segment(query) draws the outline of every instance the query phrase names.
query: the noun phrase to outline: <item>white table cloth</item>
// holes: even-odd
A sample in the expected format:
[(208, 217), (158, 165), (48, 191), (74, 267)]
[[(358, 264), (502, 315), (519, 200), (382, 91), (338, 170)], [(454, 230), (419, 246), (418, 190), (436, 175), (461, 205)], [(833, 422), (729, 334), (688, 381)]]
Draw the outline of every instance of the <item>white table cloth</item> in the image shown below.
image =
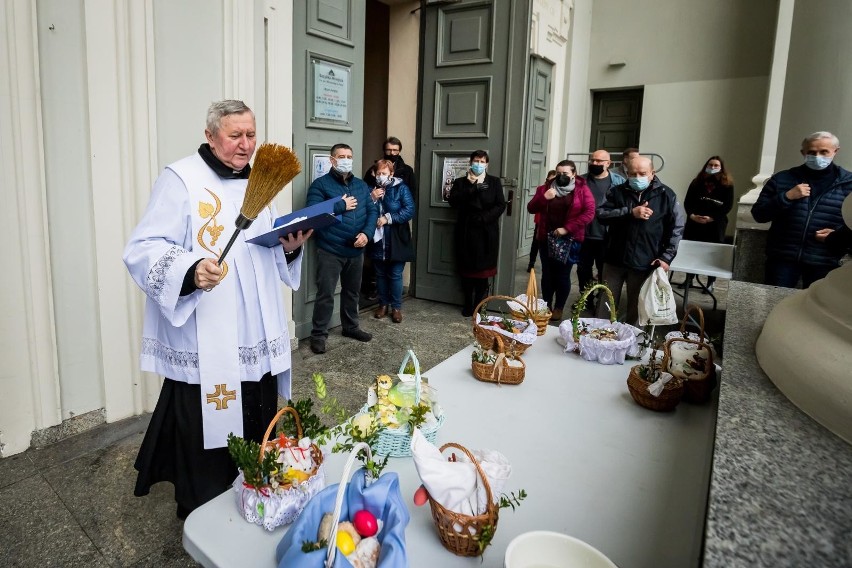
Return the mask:
[[(626, 387), (629, 365), (601, 365), (564, 352), (556, 342), (557, 328), (551, 327), (525, 354), (526, 379), (518, 386), (500, 386), (475, 380), (470, 369), (470, 346), (426, 372), (448, 417), (438, 436), (439, 444), (453, 440), (469, 448), (493, 448), (505, 454), (513, 465), (513, 474), (506, 484), (506, 491), (526, 490), (529, 496), (516, 511), (502, 509), (497, 533), (481, 564), (479, 558), (460, 558), (445, 550), (439, 542), (428, 505), (416, 508), (410, 500), (419, 483), (411, 458), (391, 458), (387, 469), (399, 472), (402, 491), (412, 516), (405, 534), (412, 568), (501, 566), (506, 547), (513, 537), (530, 530), (554, 530), (579, 538), (600, 550), (620, 567), (682, 568), (699, 565), (715, 429), (716, 397), (706, 406), (681, 405), (672, 413), (659, 414), (635, 405)], [(275, 566), (275, 549), (286, 527), (270, 533), (243, 520), (229, 491), (191, 513), (184, 526), (183, 546), (198, 562), (209, 567)], [(344, 457), (335, 455), (328, 458), (328, 485), (339, 481)]]

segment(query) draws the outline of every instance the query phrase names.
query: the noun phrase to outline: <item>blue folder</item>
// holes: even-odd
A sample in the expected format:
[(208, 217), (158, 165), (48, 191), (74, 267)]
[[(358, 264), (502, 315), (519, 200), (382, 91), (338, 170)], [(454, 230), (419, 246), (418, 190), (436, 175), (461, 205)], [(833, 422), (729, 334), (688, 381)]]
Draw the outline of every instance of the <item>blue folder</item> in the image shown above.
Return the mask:
[(334, 206), (342, 197), (336, 197), (325, 201), (293, 212), (276, 219), (271, 230), (267, 232), (247, 240), (246, 242), (269, 248), (280, 245), (279, 237), (284, 237), (290, 234), (295, 234), (299, 231), (305, 232), (311, 229), (320, 229), (341, 222), (343, 216), (334, 214)]

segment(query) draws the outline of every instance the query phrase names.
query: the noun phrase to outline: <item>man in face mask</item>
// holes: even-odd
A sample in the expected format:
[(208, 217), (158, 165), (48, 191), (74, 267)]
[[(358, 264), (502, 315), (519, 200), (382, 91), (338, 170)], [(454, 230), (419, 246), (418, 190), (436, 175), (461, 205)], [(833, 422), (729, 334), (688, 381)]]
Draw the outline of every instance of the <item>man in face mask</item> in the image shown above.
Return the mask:
[(370, 197), (371, 188), (362, 180), (352, 175), (353, 155), (351, 147), (345, 144), (336, 144), (331, 148), (330, 157), (332, 168), (329, 173), (314, 180), (307, 192), (306, 206), (317, 204), (332, 198), (340, 197), (334, 208), (334, 213), (342, 216), (342, 222), (316, 231), (315, 238), (317, 247), (316, 266), (317, 293), (314, 306), (310, 347), (315, 354), (325, 353), (329, 326), (334, 306), (334, 292), (339, 279), (341, 283), (340, 315), (343, 336), (366, 342), (371, 340), (371, 335), (359, 327), (358, 306), (365, 246), (369, 243), (374, 233), (379, 209)]
[[(580, 291), (593, 281), (593, 267), (597, 268), (597, 276), (596, 281), (602, 281), (604, 258), (604, 241), (606, 234), (606, 227), (595, 218), (586, 228), (586, 232), (580, 254), (580, 259), (577, 269)], [(611, 164), (609, 151), (604, 150), (597, 150), (591, 154), (588, 167), (588, 172), (584, 177), (589, 188), (595, 200), (595, 207), (602, 205), (610, 189), (625, 182), (625, 178), (615, 172), (609, 170)], [(590, 298), (586, 307), (594, 312), (594, 301)]]
[[(399, 178), (409, 189), (416, 202), (417, 192), (417, 182), (415, 173), (412, 167), (405, 163), (401, 155), (402, 148), (402, 144), (399, 138), (392, 136), (386, 139), (383, 146), (383, 159), (390, 161), (394, 164), (394, 177)], [(377, 187), (374, 169), (372, 167), (364, 173), (364, 181), (372, 188)]]
[[(685, 213), (673, 190), (662, 183), (656, 176), (649, 158), (640, 156), (632, 158), (628, 167), (628, 181), (610, 189), (604, 202), (597, 210), (597, 219), (608, 228), (608, 238), (604, 255), (603, 281), (613, 293), (616, 304), (619, 303), (623, 284), (627, 284), (627, 317), (622, 321), (634, 325), (643, 325), (638, 321), (638, 298), (641, 285), (654, 269), (659, 266), (666, 270), (676, 254), (683, 232), (686, 219)], [(609, 317), (609, 308), (601, 301), (597, 308), (597, 317)]]
[(776, 173), (766, 182), (752, 210), (752, 215), (757, 222), (770, 222), (766, 251), (765, 284), (795, 288), (800, 278), (805, 288), (838, 266), (843, 254), (825, 243), (826, 237), (834, 230), (844, 226), (841, 214), (841, 204), (852, 189), (852, 174), (834, 162), (839, 149), (839, 140), (830, 132), (818, 131), (802, 140), (801, 151), (804, 161), (802, 165)]

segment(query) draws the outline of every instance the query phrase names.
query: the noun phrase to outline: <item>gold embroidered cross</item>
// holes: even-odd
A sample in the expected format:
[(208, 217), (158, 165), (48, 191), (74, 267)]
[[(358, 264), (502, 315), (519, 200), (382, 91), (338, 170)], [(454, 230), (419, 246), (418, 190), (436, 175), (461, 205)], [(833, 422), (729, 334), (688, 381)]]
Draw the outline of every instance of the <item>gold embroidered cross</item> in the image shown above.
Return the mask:
[(208, 404), (212, 403), (216, 405), (215, 411), (216, 410), (228, 409), (228, 402), (237, 399), (236, 392), (235, 390), (226, 390), (226, 384), (219, 384), (215, 386), (215, 392), (207, 394), (207, 402)]

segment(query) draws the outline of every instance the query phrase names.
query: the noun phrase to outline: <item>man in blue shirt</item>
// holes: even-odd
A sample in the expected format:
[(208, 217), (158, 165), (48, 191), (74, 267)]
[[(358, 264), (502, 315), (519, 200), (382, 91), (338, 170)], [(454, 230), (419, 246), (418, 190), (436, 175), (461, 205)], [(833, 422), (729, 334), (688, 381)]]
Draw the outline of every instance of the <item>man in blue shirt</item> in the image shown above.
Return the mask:
[(317, 231), (314, 236), (317, 247), (316, 262), (317, 293), (314, 305), (310, 346), (312, 351), (318, 354), (325, 353), (329, 326), (334, 306), (334, 292), (339, 279), (341, 283), (341, 294), (340, 311), (343, 336), (367, 343), (373, 336), (359, 327), (358, 303), (365, 247), (372, 240), (378, 216), (378, 208), (370, 197), (370, 189), (366, 183), (352, 174), (353, 151), (347, 144), (336, 144), (330, 149), (332, 170), (315, 180), (308, 188), (306, 206), (314, 205), (335, 197), (343, 197), (335, 206), (334, 213), (342, 216), (342, 222)]

